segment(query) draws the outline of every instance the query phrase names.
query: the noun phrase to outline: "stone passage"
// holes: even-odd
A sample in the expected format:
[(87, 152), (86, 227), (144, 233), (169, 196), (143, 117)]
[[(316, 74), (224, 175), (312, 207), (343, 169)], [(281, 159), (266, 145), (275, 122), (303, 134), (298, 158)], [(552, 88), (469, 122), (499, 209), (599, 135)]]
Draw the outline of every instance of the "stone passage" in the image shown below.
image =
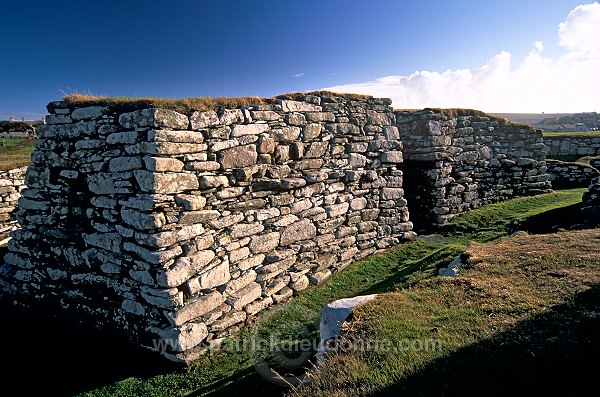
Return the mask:
[(37, 300), (88, 315), (99, 326), (114, 326), (142, 345), (153, 347), (153, 339), (171, 341), (164, 354), (171, 359), (189, 361), (205, 350), (208, 343), (236, 332), (248, 317), (276, 303), (284, 302), (310, 283), (319, 284), (355, 260), (414, 237), (402, 186), (402, 146), (389, 100), (321, 93), (260, 105), (183, 114), (168, 109), (148, 108), (124, 111), (117, 105), (73, 108), (62, 102), (49, 103), (48, 125), (41, 127), (17, 214), (23, 229), (14, 232), (0, 275), (0, 285), (18, 304), (30, 304)]
[(20, 192), (24, 187), (24, 176), (26, 168), (25, 167), (4, 171), (0, 171), (0, 242), (8, 238), (10, 232), (18, 227), (18, 223), (15, 216), (18, 201), (20, 196)]
[(549, 192), (551, 187), (545, 161), (544, 148), (541, 131), (524, 125), (514, 124), (502, 119), (491, 118), (477, 111), (461, 110), (435, 110), (428, 109), (417, 112), (396, 112), (399, 139), (404, 143), (404, 185), (410, 205), (411, 217), (417, 229), (427, 229), (443, 225), (460, 213), (488, 204), (518, 196), (539, 194)]

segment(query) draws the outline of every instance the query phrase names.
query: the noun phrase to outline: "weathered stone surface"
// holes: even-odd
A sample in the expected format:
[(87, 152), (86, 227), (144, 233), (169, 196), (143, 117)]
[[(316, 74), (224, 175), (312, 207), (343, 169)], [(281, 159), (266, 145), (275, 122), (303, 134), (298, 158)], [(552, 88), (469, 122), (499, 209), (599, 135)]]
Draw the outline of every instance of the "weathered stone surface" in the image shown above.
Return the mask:
[(106, 107), (96, 106), (90, 106), (92, 107), (79, 108), (74, 110), (71, 114), (72, 119), (77, 121), (82, 120), (88, 120), (95, 119), (101, 117), (104, 112), (106, 111)]
[(160, 248), (168, 247), (178, 242), (192, 239), (203, 234), (205, 230), (203, 226), (199, 224), (195, 225), (184, 226), (179, 229), (175, 229), (170, 231), (149, 234), (143, 233), (136, 233), (135, 238), (138, 243), (153, 247)]
[(282, 118), (280, 114), (276, 112), (267, 110), (263, 111), (253, 111), (251, 112), (251, 116), (253, 120), (270, 121), (276, 121), (281, 119)]
[(259, 235), (252, 236), (249, 247), (251, 252), (255, 254), (260, 253), (264, 253), (272, 251), (279, 245), (280, 233), (276, 232)]
[(301, 291), (305, 289), (309, 286), (310, 282), (307, 276), (303, 273), (297, 273), (291, 272), (290, 275), (291, 278), (290, 287), (293, 291)]
[(165, 225), (166, 221), (164, 214), (160, 213), (146, 213), (126, 208), (121, 208), (120, 215), (121, 213), (121, 217), (125, 223), (139, 230), (148, 230), (157, 229)]
[(274, 139), (279, 142), (292, 142), (296, 140), (300, 135), (301, 131), (299, 127), (292, 126), (288, 127), (284, 127), (270, 130), (270, 132), (273, 138)]
[(185, 129), (188, 127), (189, 123), (188, 118), (184, 115), (171, 110), (152, 108), (150, 109), (145, 109), (123, 114), (119, 117), (119, 123), (126, 128), (136, 128), (151, 127), (162, 128)]
[(395, 199), (399, 199), (403, 197), (404, 196), (404, 192), (402, 188), (383, 188), (381, 194), (381, 196), (382, 200)]
[(209, 312), (217, 307), (226, 300), (219, 292), (213, 292), (200, 297), (191, 303), (176, 311), (170, 313), (166, 316), (174, 325), (179, 326), (184, 324), (189, 321), (197, 318)]
[(333, 113), (329, 112), (308, 112), (307, 114), (306, 112), (306, 117), (307, 121), (312, 122), (334, 122), (335, 120), (335, 116)]
[(231, 278), (229, 271), (229, 263), (223, 262), (216, 266), (205, 271), (200, 275), (199, 280), (200, 285), (202, 289), (209, 289), (226, 284)]
[(258, 144), (257, 149), (259, 153), (273, 153), (276, 147), (276, 143), (275, 140), (269, 137), (261, 136), (258, 141)]
[(174, 197), (177, 204), (182, 206), (184, 210), (188, 211), (192, 211), (201, 210), (205, 207), (206, 203), (206, 197), (198, 195), (192, 195), (180, 194)]
[(208, 335), (208, 331), (207, 326), (203, 323), (189, 323), (176, 328), (164, 329), (160, 329), (152, 328), (151, 331), (157, 334), (158, 337), (165, 341), (170, 341), (175, 351), (182, 352), (193, 348), (201, 343)]
[(246, 305), (260, 297), (262, 293), (262, 289), (259, 283), (252, 282), (240, 290), (233, 293), (227, 297), (227, 302), (232, 305), (235, 310), (242, 310)]
[(268, 124), (249, 124), (247, 125), (237, 125), (233, 126), (231, 133), (231, 137), (239, 137), (247, 135), (256, 135), (260, 134), (269, 130)]
[(229, 187), (229, 179), (225, 176), (212, 176), (206, 175), (208, 176), (201, 176), (199, 179), (199, 184), (200, 188), (205, 189), (215, 188), (220, 187)]
[(320, 106), (304, 102), (295, 101), (289, 100), (282, 100), (281, 105), (284, 112), (319, 112), (323, 110)]
[(286, 227), (282, 233), (280, 241), (280, 245), (285, 246), (289, 245), (295, 242), (305, 240), (312, 238), (316, 236), (316, 228), (312, 222), (307, 219), (303, 219)]
[(328, 142), (316, 142), (311, 144), (310, 144), (304, 154), (304, 157), (313, 158), (319, 158), (325, 155), (326, 152), (328, 148), (329, 144)]
[(387, 152), (383, 152), (380, 157), (382, 162), (393, 163), (401, 163), (403, 160), (402, 152), (400, 151), (389, 151)]
[(133, 252), (146, 261), (150, 263), (158, 265), (167, 262), (176, 257), (182, 254), (182, 250), (180, 246), (175, 246), (171, 248), (164, 250), (150, 250), (146, 248), (138, 246), (130, 242), (126, 242), (122, 245), (125, 250)]
[(223, 169), (240, 168), (247, 167), (256, 164), (258, 155), (256, 149), (256, 145), (248, 145), (244, 146), (240, 146), (224, 150), (221, 153), (220, 163)]
[(219, 123), (225, 125), (229, 125), (235, 123), (243, 122), (244, 120), (244, 116), (241, 110), (239, 109), (224, 109), (222, 113), (219, 117)]
[(230, 236), (233, 238), (240, 238), (257, 234), (264, 230), (264, 226), (257, 222), (255, 223), (242, 223), (234, 225), (230, 227)]
[(317, 272), (310, 276), (310, 282), (315, 285), (317, 285), (317, 286), (322, 284), (331, 277), (331, 271), (328, 269), (319, 272)]
[(215, 257), (215, 253), (211, 250), (203, 250), (192, 255), (180, 258), (167, 270), (159, 274), (158, 279), (159, 285), (163, 287), (176, 287), (182, 284), (210, 263)]
[(142, 168), (142, 160), (138, 157), (118, 157), (110, 160), (109, 165), (109, 170), (114, 173), (118, 172), (129, 171)]
[(231, 295), (247, 286), (256, 280), (257, 273), (254, 270), (250, 269), (238, 278), (231, 280), (227, 285), (225, 289), (225, 294)]
[(167, 172), (165, 171), (179, 172), (183, 170), (184, 164), (182, 161), (172, 158), (171, 158), (144, 156), (144, 163), (147, 170), (150, 171)]
[(201, 143), (205, 140), (201, 133), (193, 131), (184, 131), (162, 130), (150, 130), (148, 133), (148, 142), (166, 142), (189, 143)]
[(203, 152), (207, 150), (207, 144), (189, 143), (165, 142), (144, 142), (139, 144), (139, 149), (142, 153), (154, 155), (179, 155), (192, 153)]
[(193, 173), (176, 173), (172, 172), (156, 173), (144, 170), (136, 170), (134, 173), (135, 178), (139, 185), (142, 191), (150, 193), (159, 193), (166, 194), (179, 193), (188, 190), (198, 189), (199, 185), (198, 179)]
[(189, 211), (182, 214), (179, 221), (180, 224), (195, 224), (212, 220), (219, 218), (221, 212), (214, 210), (201, 210), (197, 211)]
[(211, 110), (212, 111), (206, 111), (202, 112), (198, 111), (194, 112), (190, 117), (189, 121), (193, 130), (197, 130), (215, 126), (219, 124), (219, 120), (218, 116), (216, 112)]

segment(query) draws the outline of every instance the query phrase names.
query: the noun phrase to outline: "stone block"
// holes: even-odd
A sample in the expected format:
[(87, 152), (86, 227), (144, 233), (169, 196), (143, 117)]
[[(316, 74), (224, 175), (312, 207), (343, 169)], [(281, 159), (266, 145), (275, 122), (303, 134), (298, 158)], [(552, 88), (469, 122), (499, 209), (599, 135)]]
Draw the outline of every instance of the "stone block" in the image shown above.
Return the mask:
[(187, 129), (189, 122), (188, 118), (184, 115), (171, 110), (153, 108), (120, 114), (119, 121), (120, 125), (126, 128), (141, 128), (148, 127), (182, 129)]

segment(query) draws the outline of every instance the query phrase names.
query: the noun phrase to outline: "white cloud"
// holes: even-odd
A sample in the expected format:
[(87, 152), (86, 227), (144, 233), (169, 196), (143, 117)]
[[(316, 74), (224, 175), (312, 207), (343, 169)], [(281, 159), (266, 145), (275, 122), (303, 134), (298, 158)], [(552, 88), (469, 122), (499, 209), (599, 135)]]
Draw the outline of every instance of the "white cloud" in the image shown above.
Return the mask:
[(299, 72), (301, 73), (292, 74), (292, 77), (296, 78), (300, 78), (304, 76), (304, 73), (303, 72)]
[(567, 20), (559, 25), (559, 43), (573, 52), (593, 55), (598, 56), (600, 51), (600, 4), (595, 3), (578, 6), (569, 13)]
[(534, 43), (533, 44), (537, 51), (539, 52), (543, 51), (544, 47), (543, 42), (541, 41), (534, 41)]
[(364, 83), (343, 85), (325, 88), (332, 91), (360, 93), (392, 98), (394, 108), (452, 107), (474, 108), (490, 112), (567, 112), (600, 111), (600, 22), (600, 3), (577, 6), (559, 26), (559, 42), (566, 50), (565, 54), (557, 58), (547, 58), (542, 55), (543, 44), (540, 40), (533, 43), (534, 49), (518, 65), (512, 65), (512, 55), (505, 51), (499, 53), (479, 68), (448, 70), (444, 72), (419, 71), (407, 76), (388, 76)]

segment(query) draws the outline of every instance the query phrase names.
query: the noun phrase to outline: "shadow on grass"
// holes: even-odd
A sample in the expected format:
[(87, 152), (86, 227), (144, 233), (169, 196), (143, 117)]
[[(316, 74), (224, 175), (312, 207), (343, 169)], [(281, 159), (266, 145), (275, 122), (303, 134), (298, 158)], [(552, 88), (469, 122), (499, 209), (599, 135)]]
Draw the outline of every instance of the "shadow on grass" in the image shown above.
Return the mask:
[(68, 396), (87, 391), (131, 376), (148, 377), (162, 373), (175, 371), (181, 367), (167, 361), (147, 350), (134, 346), (116, 335), (83, 326), (68, 318), (50, 316), (51, 310), (26, 310), (14, 307), (11, 303), (3, 300), (0, 304), (0, 316), (2, 320), (0, 335), (2, 342), (3, 365), (2, 376), (4, 390), (18, 390), (20, 395), (43, 395), (49, 392), (53, 395)]
[(543, 313), (524, 321), (492, 338), (464, 348), (430, 363), (424, 368), (399, 380), (394, 385), (371, 395), (376, 396), (398, 395), (415, 396), (498, 396), (523, 395), (540, 396), (589, 395), (591, 390), (597, 390), (600, 349), (600, 286), (596, 285), (591, 289), (577, 295), (568, 303), (555, 306)]
[(577, 224), (582, 225), (586, 223), (586, 219), (581, 209), (583, 205), (580, 202), (569, 206), (555, 209), (536, 215), (530, 217), (517, 226), (512, 228), (526, 231), (533, 234), (540, 234), (556, 232), (558, 228), (563, 228), (568, 229)]
[(410, 276), (422, 272), (420, 279), (429, 276), (437, 276), (439, 268), (447, 266), (453, 259), (465, 251), (465, 246), (458, 243), (452, 243), (445, 246), (440, 247), (429, 254), (419, 259), (406, 261), (399, 266), (396, 272), (389, 277), (363, 290), (359, 295), (366, 295), (393, 291), (406, 284), (411, 284), (418, 280), (411, 280)]

